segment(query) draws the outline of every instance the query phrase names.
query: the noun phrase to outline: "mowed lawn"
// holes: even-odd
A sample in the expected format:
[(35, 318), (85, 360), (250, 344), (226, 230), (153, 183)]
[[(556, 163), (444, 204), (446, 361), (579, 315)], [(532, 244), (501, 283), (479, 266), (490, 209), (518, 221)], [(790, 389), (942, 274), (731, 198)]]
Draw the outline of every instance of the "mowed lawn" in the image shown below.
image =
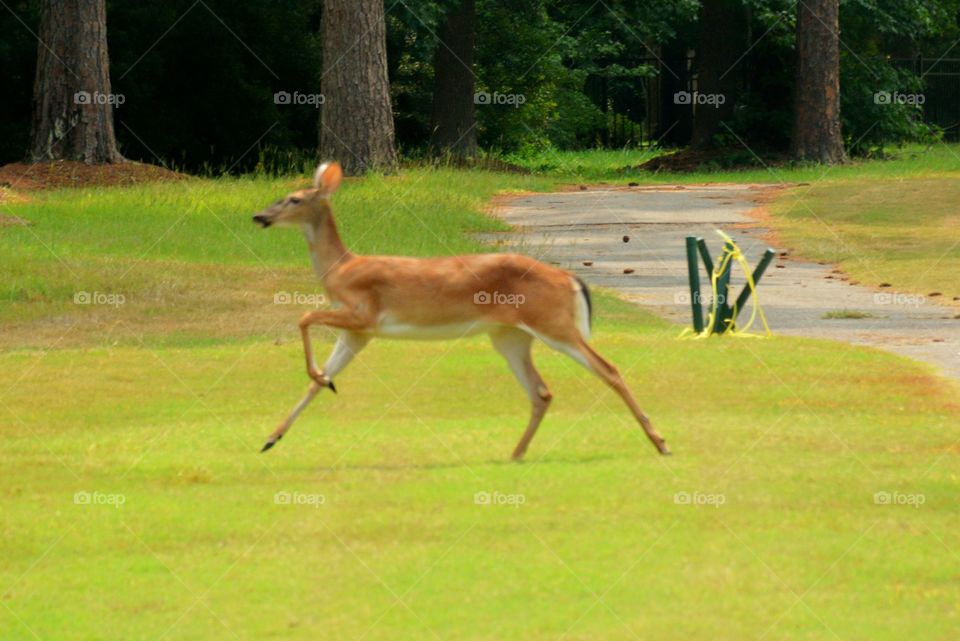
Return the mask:
[(773, 208), (776, 223), (785, 242), (805, 256), (841, 265), (851, 276), (865, 284), (877, 286), (885, 282), (897, 290), (947, 301), (960, 300), (960, 191), (960, 183), (957, 173), (927, 172), (893, 179), (873, 179), (858, 181), (827, 180), (790, 190)]
[[(316, 294), (302, 239), (288, 230), (259, 231), (249, 221), (250, 212), (282, 195), (298, 180), (247, 179), (135, 188), (38, 194), (9, 210), (35, 224), (1, 228), (0, 444), (0, 639), (667, 639), (952, 639), (960, 622), (958, 478), (960, 415), (956, 386), (905, 359), (833, 343), (795, 339), (677, 340), (678, 329), (602, 293), (598, 297), (595, 345), (617, 364), (676, 454), (659, 458), (615, 395), (570, 360), (538, 346), (535, 355), (556, 399), (524, 463), (511, 463), (508, 457), (526, 422), (528, 403), (504, 364), (483, 339), (428, 343), (374, 341), (337, 380), (339, 395), (322, 394), (274, 451), (258, 454), (264, 438), (308, 386), (294, 322), (309, 305), (274, 302), (277, 293)], [(437, 254), (479, 250), (464, 232), (501, 228), (482, 212), (498, 189), (551, 189), (555, 178), (412, 170), (397, 177), (349, 182), (334, 201), (347, 242), (360, 251)], [(75, 304), (77, 292), (108, 295), (115, 304)], [(333, 335), (317, 328), (318, 350), (329, 351)]]

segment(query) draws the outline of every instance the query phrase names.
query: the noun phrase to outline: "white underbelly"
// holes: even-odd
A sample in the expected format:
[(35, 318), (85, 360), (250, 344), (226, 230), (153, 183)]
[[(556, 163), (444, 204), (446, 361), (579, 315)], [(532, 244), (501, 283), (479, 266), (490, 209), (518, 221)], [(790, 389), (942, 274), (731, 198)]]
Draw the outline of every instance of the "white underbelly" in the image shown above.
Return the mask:
[(433, 340), (456, 339), (488, 332), (496, 326), (496, 324), (478, 320), (466, 322), (423, 326), (399, 322), (385, 314), (379, 321), (373, 333), (376, 336), (390, 338), (424, 340)]

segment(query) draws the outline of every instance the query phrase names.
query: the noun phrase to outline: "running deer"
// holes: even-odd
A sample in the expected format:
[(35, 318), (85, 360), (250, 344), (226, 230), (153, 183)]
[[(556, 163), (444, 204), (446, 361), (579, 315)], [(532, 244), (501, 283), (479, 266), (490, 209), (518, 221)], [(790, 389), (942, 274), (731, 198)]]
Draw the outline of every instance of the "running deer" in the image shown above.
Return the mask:
[[(374, 337), (418, 339), (453, 339), (483, 333), (490, 335), (494, 349), (502, 355), (528, 395), (532, 406), (528, 425), (513, 453), (514, 460), (523, 457), (549, 406), (552, 395), (531, 360), (531, 347), (534, 337), (565, 354), (601, 378), (620, 395), (660, 454), (669, 454), (668, 447), (634, 399), (616, 368), (589, 345), (592, 307), (590, 293), (584, 282), (570, 273), (522, 255), (493, 254), (423, 259), (404, 257), (355, 255), (343, 244), (334, 222), (330, 199), (342, 181), (342, 170), (336, 162), (321, 164), (316, 170), (312, 188), (295, 191), (252, 217), (261, 227), (281, 226), (301, 228), (307, 240), (314, 269), (335, 309), (308, 312), (299, 321), (308, 375), (313, 380), (307, 394), (268, 439), (262, 451), (270, 449), (283, 437), (293, 422), (323, 387), (335, 392), (333, 380)], [(311, 347), (310, 326), (322, 325), (340, 330), (335, 347), (322, 369), (318, 368)]]

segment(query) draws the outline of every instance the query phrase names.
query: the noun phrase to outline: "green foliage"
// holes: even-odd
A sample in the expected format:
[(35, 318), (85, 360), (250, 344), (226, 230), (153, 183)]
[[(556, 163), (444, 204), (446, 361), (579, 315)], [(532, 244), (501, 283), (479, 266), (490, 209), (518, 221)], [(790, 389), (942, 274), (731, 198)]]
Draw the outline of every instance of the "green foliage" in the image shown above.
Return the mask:
[[(108, 32), (114, 90), (127, 98), (116, 112), (116, 129), (123, 154), (131, 158), (210, 173), (258, 170), (280, 173), (297, 170), (315, 156), (319, 110), (311, 105), (276, 105), (274, 92), (314, 94), (321, 90), (320, 0), (298, 2), (209, 0), (196, 4), (189, 0), (108, 1)], [(692, 0), (516, 0), (476, 0), (475, 91), (491, 95), (491, 103), (476, 105), (478, 139), (483, 148), (511, 153), (558, 149), (628, 148), (652, 140), (648, 123), (663, 105), (649, 105), (655, 85), (668, 74), (658, 57), (697, 48), (699, 2)], [(931, 72), (912, 63), (919, 55), (934, 60), (948, 53), (960, 34), (957, 24), (960, 0), (844, 0), (841, 7), (842, 113), (845, 137), (853, 154), (881, 152), (885, 146), (936, 139), (940, 132), (932, 124), (955, 129), (955, 118), (929, 106), (926, 113), (912, 104), (877, 105), (871, 99), (879, 91), (949, 96), (949, 80)], [(780, 151), (788, 146), (791, 127), (796, 3), (789, 0), (742, 0), (749, 19), (750, 48), (737, 64), (744, 82), (725, 139), (731, 145)], [(398, 146), (409, 157), (421, 154), (429, 138), (437, 31), (460, 0), (408, 0), (386, 3), (388, 63)], [(0, 54), (5, 100), (0, 103), (0, 163), (22, 159), (29, 132), (38, 14), (36, 1), (18, 0), (0, 12)]]
[(909, 141), (932, 142), (940, 137), (940, 132), (923, 121), (923, 83), (917, 75), (910, 70), (896, 67), (885, 61), (855, 59), (851, 56), (843, 56), (841, 63), (841, 82), (845, 89), (841, 94), (841, 112), (843, 128), (850, 154), (861, 155), (875, 151), (882, 152), (884, 145), (899, 144)]

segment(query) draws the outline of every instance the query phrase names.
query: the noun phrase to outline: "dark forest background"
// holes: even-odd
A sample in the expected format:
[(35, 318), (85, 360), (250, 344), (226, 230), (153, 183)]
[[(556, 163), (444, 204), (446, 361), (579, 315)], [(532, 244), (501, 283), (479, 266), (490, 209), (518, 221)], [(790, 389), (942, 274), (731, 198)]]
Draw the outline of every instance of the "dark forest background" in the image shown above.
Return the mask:
[[(768, 151), (788, 148), (794, 95), (796, 2), (781, 0), (599, 0), (476, 0), (471, 66), (477, 93), (522, 97), (522, 103), (475, 104), (477, 146), (486, 152), (523, 154), (535, 151), (647, 145), (747, 146)], [(127, 0), (106, 2), (112, 91), (125, 99), (114, 111), (118, 144), (124, 157), (194, 171), (285, 170), (317, 155), (319, 107), (309, 104), (276, 104), (276, 92), (320, 93), (322, 61), (322, 2), (262, 0)], [(957, 137), (960, 114), (960, 65), (958, 1), (848, 0), (840, 3), (840, 64), (843, 137), (849, 154), (869, 154), (903, 142)], [(397, 148), (402, 157), (422, 157), (429, 150), (439, 35), (460, 1), (390, 0), (385, 3), (388, 69)], [(0, 163), (22, 160), (28, 148), (40, 9), (38, 1), (6, 0), (0, 11)], [(712, 73), (732, 99), (722, 110), (723, 123), (695, 123), (693, 107), (675, 101), (674, 94), (703, 84)], [(875, 97), (883, 92), (925, 93), (924, 104), (887, 104)], [(709, 63), (733, 58), (736, 62), (722, 71)]]

